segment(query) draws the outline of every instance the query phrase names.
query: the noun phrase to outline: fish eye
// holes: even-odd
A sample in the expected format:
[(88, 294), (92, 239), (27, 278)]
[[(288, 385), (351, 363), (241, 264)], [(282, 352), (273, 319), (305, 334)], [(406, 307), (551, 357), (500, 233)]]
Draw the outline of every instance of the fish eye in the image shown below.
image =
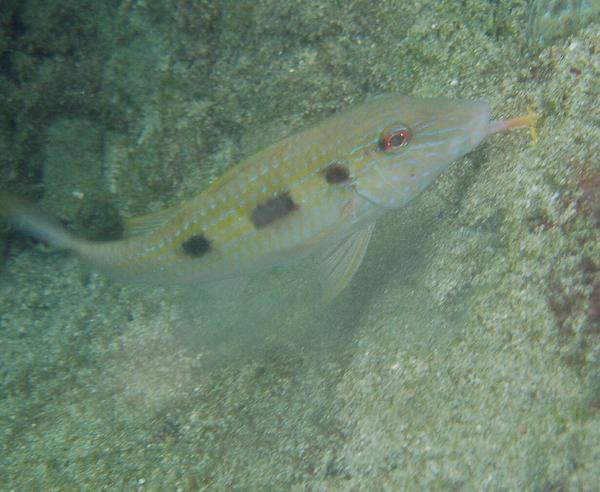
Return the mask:
[(383, 152), (393, 152), (407, 145), (411, 139), (412, 135), (410, 129), (405, 126), (395, 126), (384, 129), (378, 142), (378, 149)]

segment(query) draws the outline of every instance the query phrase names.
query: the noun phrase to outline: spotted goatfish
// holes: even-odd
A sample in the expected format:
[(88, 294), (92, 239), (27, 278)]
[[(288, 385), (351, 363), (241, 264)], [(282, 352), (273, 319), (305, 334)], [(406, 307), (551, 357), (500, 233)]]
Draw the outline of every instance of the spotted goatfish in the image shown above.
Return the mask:
[(347, 285), (361, 264), (377, 219), (389, 209), (401, 207), (423, 191), (451, 163), (472, 150), (488, 135), (505, 130), (534, 125), (533, 115), (500, 121), (490, 121), (490, 106), (487, 102), (443, 99), (424, 99), (410, 96), (383, 95), (351, 108), (269, 146), (241, 162), (194, 198), (179, 206), (130, 220), (126, 228), (129, 232), (124, 239), (108, 242), (92, 242), (76, 238), (22, 202), (5, 193), (0, 194), (0, 212), (18, 227), (56, 247), (70, 250), (94, 265), (123, 277), (163, 283), (207, 282), (239, 276), (285, 262), (293, 257), (315, 251), (319, 253), (324, 301), (332, 300)]

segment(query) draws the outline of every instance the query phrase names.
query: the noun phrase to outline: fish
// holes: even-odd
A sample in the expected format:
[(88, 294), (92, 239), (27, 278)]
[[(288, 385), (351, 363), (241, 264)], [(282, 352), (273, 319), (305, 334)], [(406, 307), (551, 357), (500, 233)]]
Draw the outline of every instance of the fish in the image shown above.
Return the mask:
[(347, 286), (362, 263), (377, 220), (388, 211), (402, 207), (422, 192), (452, 163), (470, 152), (491, 134), (521, 127), (535, 128), (534, 113), (507, 120), (491, 121), (491, 107), (487, 102), (388, 94), (369, 99), (281, 140), (246, 158), (193, 198), (178, 206), (127, 220), (123, 239), (103, 242), (85, 240), (76, 237), (31, 205), (5, 191), (0, 193), (0, 214), (18, 228), (55, 247), (71, 251), (90, 264), (120, 279), (163, 285), (205, 284), (230, 278), (244, 277), (310, 254), (317, 254), (324, 303), (330, 302)]

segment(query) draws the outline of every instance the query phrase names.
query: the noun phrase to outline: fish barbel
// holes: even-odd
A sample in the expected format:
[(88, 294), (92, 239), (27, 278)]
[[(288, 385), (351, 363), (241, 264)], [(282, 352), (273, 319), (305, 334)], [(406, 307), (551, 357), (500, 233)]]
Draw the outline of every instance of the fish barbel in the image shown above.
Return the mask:
[(533, 125), (534, 115), (496, 122), (490, 122), (490, 106), (487, 102), (443, 99), (428, 99), (398, 95), (385, 95), (370, 100), (338, 114), (269, 146), (244, 160), (195, 197), (179, 206), (128, 221), (126, 238), (117, 241), (95, 242), (78, 239), (24, 203), (5, 193), (0, 193), (0, 212), (20, 228), (54, 246), (73, 251), (85, 260), (122, 278), (165, 283), (205, 282), (243, 275), (278, 264), (296, 256), (317, 251), (321, 254), (321, 272), (324, 300), (331, 300), (347, 285), (362, 261), (376, 220), (389, 209), (401, 207), (425, 189), (451, 163), (473, 149), (489, 134), (513, 128)]

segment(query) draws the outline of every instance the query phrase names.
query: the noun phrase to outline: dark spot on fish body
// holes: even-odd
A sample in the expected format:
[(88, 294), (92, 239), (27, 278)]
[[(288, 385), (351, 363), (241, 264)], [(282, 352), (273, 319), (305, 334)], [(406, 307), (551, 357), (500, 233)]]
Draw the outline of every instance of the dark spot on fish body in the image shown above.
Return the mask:
[(198, 234), (190, 237), (184, 241), (181, 245), (183, 252), (188, 256), (194, 258), (198, 258), (203, 256), (211, 250), (211, 241), (202, 234)]
[(328, 184), (338, 184), (342, 183), (346, 181), (350, 178), (350, 174), (347, 167), (339, 163), (335, 162), (327, 166), (324, 171), (325, 178)]
[(275, 197), (269, 199), (265, 202), (257, 205), (253, 211), (251, 217), (252, 222), (257, 229), (263, 228), (283, 218), (299, 208), (298, 207), (288, 192), (285, 192)]

